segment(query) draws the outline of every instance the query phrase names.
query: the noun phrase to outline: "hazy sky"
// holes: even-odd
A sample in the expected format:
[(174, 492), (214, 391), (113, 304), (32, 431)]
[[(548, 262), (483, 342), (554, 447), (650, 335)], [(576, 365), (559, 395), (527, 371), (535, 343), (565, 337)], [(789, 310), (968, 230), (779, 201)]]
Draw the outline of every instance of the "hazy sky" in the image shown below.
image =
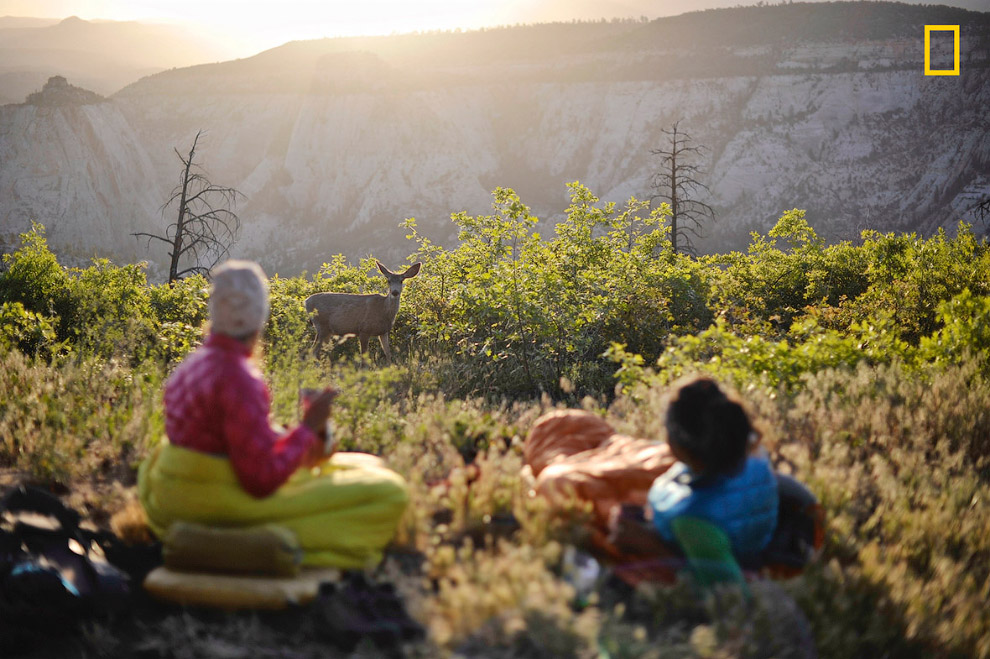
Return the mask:
[(501, 9), (521, 2), (498, 0), (162, 0), (0, 0), (0, 16), (65, 17), (75, 15), (85, 19), (138, 20), (159, 20), (171, 22), (192, 23), (242, 43), (250, 51), (255, 52), (293, 40), (359, 34), (384, 34), (436, 29), (470, 28), (490, 24)]
[[(631, 16), (646, 15), (652, 18), (712, 7), (757, 4), (754, 0), (191, 0), (0, 0), (0, 15), (62, 18), (74, 15), (84, 19), (155, 20), (196, 24), (234, 44), (246, 55), (293, 40), (357, 34), (385, 34), (420, 30), (466, 28), (512, 23), (622, 15)], [(990, 0), (942, 0), (945, 4), (990, 10)]]

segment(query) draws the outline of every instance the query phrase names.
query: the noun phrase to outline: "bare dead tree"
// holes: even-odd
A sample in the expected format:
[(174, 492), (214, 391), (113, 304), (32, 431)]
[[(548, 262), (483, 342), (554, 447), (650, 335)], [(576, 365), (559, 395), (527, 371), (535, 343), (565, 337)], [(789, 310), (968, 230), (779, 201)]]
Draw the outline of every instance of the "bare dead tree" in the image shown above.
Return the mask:
[(651, 154), (660, 157), (658, 168), (652, 177), (652, 186), (655, 192), (650, 199), (652, 205), (655, 200), (666, 201), (671, 206), (671, 240), (674, 253), (680, 252), (679, 246), (682, 242), (686, 253), (696, 254), (692, 236), (699, 238), (703, 236), (703, 219), (715, 220), (715, 213), (712, 207), (696, 198), (702, 192), (710, 194), (709, 187), (698, 179), (705, 173), (696, 161), (706, 148), (701, 145), (692, 145), (690, 135), (680, 130), (678, 120), (668, 129), (661, 129), (667, 140), (666, 146), (651, 150)]
[(984, 225), (990, 224), (990, 196), (987, 197), (974, 205), (973, 209), (976, 215)]
[[(240, 217), (231, 209), (243, 195), (234, 188), (213, 184), (195, 159), (199, 139), (204, 134), (201, 129), (196, 135), (187, 156), (174, 149), (182, 165), (179, 182), (160, 209), (164, 219), (166, 209), (178, 203), (177, 220), (166, 227), (164, 236), (143, 232), (131, 234), (137, 237), (147, 237), (149, 247), (153, 240), (168, 244), (170, 263), (168, 283), (190, 274), (206, 273), (229, 253), (229, 248), (236, 240), (240, 227)], [(189, 264), (180, 270), (180, 261)]]

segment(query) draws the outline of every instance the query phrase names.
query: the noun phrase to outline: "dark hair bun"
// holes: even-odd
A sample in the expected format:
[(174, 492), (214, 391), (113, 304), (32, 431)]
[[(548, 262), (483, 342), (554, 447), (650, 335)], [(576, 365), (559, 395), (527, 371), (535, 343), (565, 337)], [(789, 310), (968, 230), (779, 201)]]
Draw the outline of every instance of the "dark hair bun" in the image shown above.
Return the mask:
[(724, 473), (736, 470), (744, 460), (753, 428), (748, 416), (741, 404), (727, 396), (712, 378), (701, 377), (689, 381), (678, 388), (668, 408), (666, 418), (669, 440), (684, 448), (697, 460), (704, 464), (708, 473)]

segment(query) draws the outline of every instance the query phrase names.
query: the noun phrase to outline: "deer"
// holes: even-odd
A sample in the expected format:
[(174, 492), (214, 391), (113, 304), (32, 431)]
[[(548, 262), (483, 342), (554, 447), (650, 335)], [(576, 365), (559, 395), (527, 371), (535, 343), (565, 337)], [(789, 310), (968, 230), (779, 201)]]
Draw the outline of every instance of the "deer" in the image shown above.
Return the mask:
[(400, 274), (392, 272), (381, 263), (376, 261), (378, 268), (388, 281), (388, 291), (386, 295), (376, 294), (318, 293), (309, 296), (305, 301), (305, 309), (312, 319), (317, 335), (312, 349), (314, 357), (318, 357), (321, 345), (331, 336), (358, 336), (361, 353), (366, 354), (371, 336), (378, 336), (387, 360), (392, 361), (388, 336), (394, 324), (405, 280), (414, 277), (419, 273), (422, 263), (418, 261)]

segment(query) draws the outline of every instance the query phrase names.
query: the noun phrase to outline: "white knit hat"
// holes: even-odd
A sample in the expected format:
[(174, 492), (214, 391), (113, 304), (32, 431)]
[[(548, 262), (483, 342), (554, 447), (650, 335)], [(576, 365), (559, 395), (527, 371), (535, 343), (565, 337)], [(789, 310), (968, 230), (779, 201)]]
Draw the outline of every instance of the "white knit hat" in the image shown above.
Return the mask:
[(212, 331), (237, 338), (244, 338), (262, 329), (267, 321), (269, 310), (268, 282), (264, 272), (256, 262), (229, 259), (211, 272), (213, 286), (209, 300), (209, 310)]

